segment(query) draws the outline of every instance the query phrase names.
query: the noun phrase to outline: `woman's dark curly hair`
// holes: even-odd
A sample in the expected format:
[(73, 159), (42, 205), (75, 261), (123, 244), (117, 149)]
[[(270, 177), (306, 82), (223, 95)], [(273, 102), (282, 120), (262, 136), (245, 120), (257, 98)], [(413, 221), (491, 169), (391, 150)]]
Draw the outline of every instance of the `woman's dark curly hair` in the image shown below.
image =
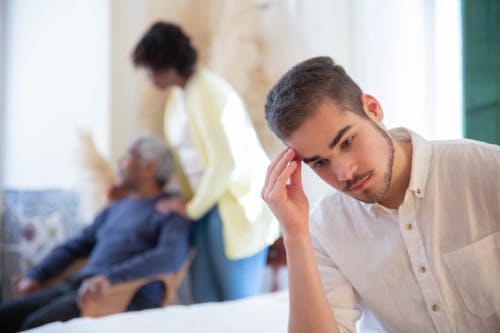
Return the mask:
[(184, 33), (180, 27), (174, 24), (163, 22), (156, 22), (151, 27), (144, 35), (135, 48), (132, 54), (132, 59), (135, 66), (142, 66), (151, 68), (154, 72), (171, 68), (176, 69), (183, 77), (189, 77), (194, 71), (197, 58), (197, 51), (191, 46), (190, 38)]

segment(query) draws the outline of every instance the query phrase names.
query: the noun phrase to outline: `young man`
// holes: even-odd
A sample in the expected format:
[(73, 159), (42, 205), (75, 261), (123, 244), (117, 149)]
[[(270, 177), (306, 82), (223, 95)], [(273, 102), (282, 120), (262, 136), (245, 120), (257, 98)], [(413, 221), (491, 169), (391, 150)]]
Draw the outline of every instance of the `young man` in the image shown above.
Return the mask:
[[(500, 147), (469, 140), (430, 142), (404, 128), (387, 131), (383, 124), (383, 111), (375, 97), (363, 93), (342, 68), (327, 57), (318, 57), (300, 63), (287, 72), (269, 93), (265, 110), (269, 126), (287, 145), (269, 166), (262, 195), (282, 225), (288, 261), (290, 301), (290, 332), (353, 332), (364, 307), (370, 309), (388, 332), (500, 332)], [(324, 181), (337, 190), (325, 196), (309, 216), (309, 206), (301, 182), (301, 161), (310, 166)]]
[[(0, 326), (3, 332), (15, 332), (59, 320), (63, 321), (80, 316), (79, 304), (85, 303), (89, 298), (99, 297), (104, 290), (114, 283), (162, 273), (178, 271), (188, 256), (190, 221), (174, 213), (157, 213), (155, 205), (159, 200), (171, 197), (161, 190), (168, 180), (172, 171), (173, 163), (168, 150), (162, 140), (148, 136), (140, 136), (133, 141), (125, 155), (119, 161), (119, 185), (129, 193), (125, 198), (115, 202), (99, 214), (91, 225), (83, 230), (81, 234), (54, 249), (42, 262), (32, 268), (19, 284), (19, 293), (27, 295), (21, 299), (0, 306)], [(165, 287), (159, 282), (154, 282), (142, 288), (134, 297), (129, 306), (129, 310), (135, 310), (156, 307), (161, 303)], [(82, 269), (58, 287), (39, 290), (41, 282), (62, 272), (75, 258), (89, 256), (88, 261)]]

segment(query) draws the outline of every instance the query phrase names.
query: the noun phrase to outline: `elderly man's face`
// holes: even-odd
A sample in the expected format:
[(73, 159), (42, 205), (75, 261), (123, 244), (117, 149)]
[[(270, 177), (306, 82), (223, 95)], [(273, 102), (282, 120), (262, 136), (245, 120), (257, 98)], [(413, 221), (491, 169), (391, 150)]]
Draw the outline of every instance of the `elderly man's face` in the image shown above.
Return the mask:
[(137, 188), (137, 186), (141, 180), (142, 172), (144, 165), (141, 161), (140, 154), (135, 146), (131, 146), (122, 157), (118, 160), (118, 183), (126, 188), (131, 190)]

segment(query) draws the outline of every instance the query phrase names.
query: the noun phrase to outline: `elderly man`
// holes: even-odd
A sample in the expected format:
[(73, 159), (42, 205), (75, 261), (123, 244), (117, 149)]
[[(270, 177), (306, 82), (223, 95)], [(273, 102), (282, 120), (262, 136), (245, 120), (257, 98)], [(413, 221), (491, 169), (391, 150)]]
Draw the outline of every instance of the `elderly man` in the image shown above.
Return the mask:
[[(98, 214), (93, 223), (85, 229), (77, 236), (52, 250), (43, 261), (29, 270), (18, 285), (19, 292), (26, 296), (18, 300), (0, 306), (0, 325), (5, 333), (38, 326), (55, 321), (64, 321), (79, 316), (80, 310), (78, 304), (84, 303), (89, 297), (96, 297), (114, 283), (162, 273), (174, 272), (180, 269), (183, 263), (188, 258), (190, 221), (174, 213), (160, 213), (154, 208), (158, 200), (173, 197), (162, 190), (172, 172), (172, 161), (170, 153), (162, 140), (148, 136), (141, 136), (133, 140), (124, 156), (119, 161), (119, 186), (127, 191), (126, 197), (115, 202)], [(137, 310), (155, 307), (161, 304), (164, 287), (160, 282), (152, 282), (141, 289), (134, 297), (129, 305), (128, 310)], [(63, 271), (76, 257), (88, 256), (88, 260), (84, 267), (58, 287), (39, 290), (40, 283)]]

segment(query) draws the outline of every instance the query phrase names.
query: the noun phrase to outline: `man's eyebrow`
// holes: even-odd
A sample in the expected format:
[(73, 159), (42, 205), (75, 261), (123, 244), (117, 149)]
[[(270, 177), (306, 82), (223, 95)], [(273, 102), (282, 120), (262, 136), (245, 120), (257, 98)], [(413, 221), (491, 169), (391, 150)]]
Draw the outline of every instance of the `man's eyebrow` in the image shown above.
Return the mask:
[(348, 130), (353, 126), (349, 125), (340, 130), (332, 141), (329, 146), (330, 149), (332, 149), (336, 146), (343, 136), (347, 130)]
[(307, 158), (303, 158), (303, 160), (302, 161), (307, 164), (316, 160), (319, 160), (320, 158), (319, 156), (315, 155), (315, 156)]
[[(347, 131), (353, 126), (349, 125), (338, 131), (338, 132), (332, 141), (329, 146), (330, 149), (333, 149), (338, 143), (341, 139), (345, 133)], [(309, 164), (309, 163), (320, 159), (320, 156), (316, 155), (311, 157), (306, 157), (302, 159), (303, 162), (307, 164)]]

